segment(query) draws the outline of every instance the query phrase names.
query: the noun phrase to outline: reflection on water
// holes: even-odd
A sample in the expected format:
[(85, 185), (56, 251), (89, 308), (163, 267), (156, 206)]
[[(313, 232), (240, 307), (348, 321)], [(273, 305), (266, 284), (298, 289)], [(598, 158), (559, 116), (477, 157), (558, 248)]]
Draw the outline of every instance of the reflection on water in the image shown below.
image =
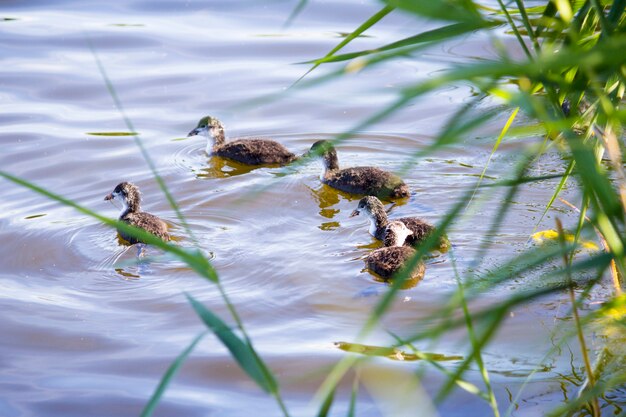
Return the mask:
[[(250, 100), (288, 88), (307, 68), (292, 64), (325, 55), (337, 43), (337, 31), (351, 31), (379, 9), (379, 5), (349, 0), (334, 2), (331, 14), (326, 4), (311, 2), (291, 28), (281, 29), (293, 6), (292, 2), (129, 1), (112, 4), (59, 0), (46, 3), (10, 2), (4, 5), (0, 105), (0, 167), (113, 218), (119, 213), (101, 199), (119, 181), (135, 182), (146, 196), (143, 207), (173, 226), (176, 244), (192, 249), (194, 244), (160, 190), (112, 100), (87, 43), (90, 39), (126, 112), (189, 225), (201, 251), (211, 257), (222, 284), (239, 311), (258, 349), (278, 376), (288, 404), (300, 416), (321, 380), (318, 374), (344, 356), (332, 343), (353, 339), (388, 286), (364, 270), (363, 258), (380, 244), (368, 234), (366, 221), (348, 218), (358, 199), (319, 183), (319, 167), (309, 164), (290, 167), (250, 167), (204, 154), (204, 138), (179, 139), (207, 111), (237, 128), (230, 135), (274, 137), (295, 153), (302, 154), (318, 139), (331, 139), (388, 103), (395, 85), (405, 85), (470, 56), (484, 56), (489, 40), (473, 38), (447, 48), (457, 54), (452, 58), (440, 51), (380, 66), (317, 89), (292, 91), (280, 100), (243, 107)], [(144, 258), (137, 258), (136, 248), (120, 245), (116, 231), (81, 213), (4, 181), (0, 206), (0, 245), (1, 415), (53, 417), (139, 415), (166, 368), (203, 328), (182, 293), (191, 293), (231, 325), (228, 310), (215, 286), (195, 275), (187, 266), (149, 246)], [(195, 350), (157, 410), (157, 415), (219, 416), (277, 415), (276, 405), (249, 382), (217, 339), (209, 337)], [(408, 158), (431, 143), (432, 137), (471, 93), (465, 86), (451, 86), (342, 143), (338, 150), (342, 167), (372, 165), (394, 172), (406, 167)], [(394, 206), (393, 217), (416, 215), (436, 224), (480, 174), (493, 144), (467, 137), (467, 144), (446, 148), (430, 158), (410, 162), (402, 177), (414, 193)], [(479, 266), (485, 271), (524, 248), (539, 211), (551, 197), (554, 184), (547, 181), (522, 192), (497, 236), (486, 236), (500, 195), (457, 219), (450, 232), (459, 271), (466, 271), (482, 238), (493, 243)], [(493, 382), (499, 402), (508, 406), (508, 390), (526, 382), (517, 373), (520, 355), (531, 366), (541, 363), (553, 321), (550, 312), (543, 307), (517, 310), (489, 347), (486, 368), (499, 373)], [(373, 346), (391, 344), (386, 329), (401, 335), (412, 331), (416, 319), (426, 317), (445, 303), (457, 284), (448, 254), (433, 253), (422, 281), (408, 283), (386, 318), (384, 330), (371, 336)], [(358, 41), (360, 49), (374, 48), (414, 33), (415, 22), (401, 15), (391, 16)], [(482, 398), (460, 395), (441, 405), (441, 415), (485, 416), (490, 410)], [(492, 158), (487, 178), (506, 178), (518, 146), (512, 139)], [(444, 355), (455, 355), (468, 344), (465, 332), (453, 332), (433, 347)], [(559, 373), (568, 374), (569, 357), (555, 359), (554, 369), (531, 389), (536, 393), (552, 389)], [(380, 416), (368, 395), (358, 396), (359, 416)], [(563, 161), (556, 155), (546, 155), (535, 168), (550, 172)], [(482, 137), (497, 137), (508, 115), (481, 131)], [(345, 416), (349, 401), (339, 394), (331, 412)], [(493, 288), (493, 299), (509, 293), (518, 283)], [(427, 370), (424, 377), (434, 387), (441, 383), (441, 374)], [(557, 214), (565, 221), (578, 215), (563, 210)], [(470, 383), (481, 384), (480, 374), (469, 372)], [(401, 371), (412, 375), (415, 369), (408, 366)], [(552, 407), (539, 403), (540, 413)]]
[(197, 174), (197, 178), (224, 178), (248, 173), (255, 169), (264, 168), (268, 168), (268, 166), (256, 166), (239, 163), (235, 161), (215, 156), (212, 156), (206, 159), (208, 159), (207, 167), (201, 169), (201, 173)]

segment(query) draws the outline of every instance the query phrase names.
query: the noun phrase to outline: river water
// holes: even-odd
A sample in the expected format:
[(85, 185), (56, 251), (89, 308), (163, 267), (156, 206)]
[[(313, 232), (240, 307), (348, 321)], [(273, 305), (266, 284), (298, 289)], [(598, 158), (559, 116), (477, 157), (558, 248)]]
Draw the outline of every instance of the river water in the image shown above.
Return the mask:
[[(112, 218), (120, 209), (102, 200), (120, 181), (130, 181), (142, 188), (144, 209), (167, 220), (179, 244), (190, 248), (194, 243), (161, 192), (133, 137), (111, 134), (129, 131), (98, 67), (99, 59), (125, 112), (179, 206), (200, 247), (209, 256), (260, 353), (277, 376), (292, 415), (314, 415), (313, 395), (331, 366), (347, 354), (334, 346), (335, 341), (353, 341), (387, 286), (363, 270), (363, 259), (375, 244), (362, 217), (348, 218), (358, 201), (319, 184), (319, 166), (311, 164), (288, 171), (275, 168), (251, 169), (206, 156), (202, 137), (185, 138), (200, 117), (210, 114), (223, 120), (228, 135), (273, 137), (295, 152), (304, 153), (316, 139), (332, 139), (394, 99), (398, 87), (434, 75), (453, 64), (496, 56), (490, 37), (475, 35), (311, 89), (290, 90), (276, 100), (252, 100), (284, 91), (308, 69), (296, 63), (320, 57), (379, 8), (380, 4), (347, 0), (311, 2), (290, 27), (283, 27), (296, 2), (160, 1), (90, 2), (59, 0), (48, 2), (4, 1), (0, 18), (0, 39), (3, 55), (0, 71), (0, 168)], [(0, 416), (132, 416), (140, 413), (169, 365), (203, 328), (184, 295), (188, 292), (231, 324), (228, 312), (215, 286), (177, 260), (160, 257), (159, 250), (148, 248), (149, 259), (136, 266), (134, 249), (119, 245), (115, 231), (76, 211), (2, 179), (0, 210)], [(533, 370), (531, 383), (517, 396), (513, 416), (539, 416), (574, 394), (561, 377), (571, 374), (570, 352), (549, 355), (553, 331), (568, 315), (564, 294), (515, 308), (493, 342), (483, 350), (500, 408), (506, 411)], [(198, 346), (166, 392), (155, 416), (240, 416), (281, 414), (275, 402), (251, 382), (216, 338), (210, 335)], [(476, 95), (470, 87), (456, 84), (413, 104), (338, 146), (342, 166), (371, 165), (398, 171), (410, 153), (427, 147), (452, 114)], [(503, 109), (501, 116), (464, 141), (417, 161), (403, 176), (414, 194), (394, 208), (393, 216), (418, 215), (436, 224), (478, 177), (488, 159), (493, 141), (511, 113)], [(449, 232), (460, 275), (476, 265), (475, 248), (487, 239), (493, 243), (479, 267), (485, 272), (528, 247), (528, 240), (552, 192), (554, 180), (528, 185), (515, 199), (503, 227), (494, 235), (486, 235), (502, 194), (497, 192), (458, 219)], [(394, 342), (386, 330), (403, 335), (422, 325), (416, 321), (439, 308), (457, 287), (450, 253), (430, 256), (424, 280), (402, 291), (380, 328), (363, 342), (385, 346)], [(360, 416), (401, 415), (389, 410), (396, 397), (383, 388), (412, 378), (419, 365), (375, 358), (364, 368), (356, 412)], [(459, 389), (437, 407), (430, 403), (444, 376), (427, 365), (414, 392), (424, 415), (469, 416), (490, 415), (488, 403)], [(411, 17), (395, 12), (347, 49), (369, 49), (437, 26), (432, 22), (417, 22)], [(491, 162), (488, 179), (508, 178), (525, 139), (508, 139)], [(467, 355), (467, 334), (461, 328), (419, 348), (447, 355)], [(522, 285), (521, 280), (541, 277), (546, 271), (535, 271), (489, 291), (476, 307), (494, 302)], [(554, 216), (574, 225), (576, 213), (558, 203), (538, 228), (554, 228)], [(346, 415), (352, 377), (348, 377), (337, 396), (331, 415)], [(554, 173), (563, 163), (555, 153), (537, 161), (535, 175)], [(480, 372), (473, 365), (465, 378), (482, 387)], [(501, 42), (515, 46), (507, 34), (496, 32)], [(485, 110), (499, 104), (487, 100), (480, 104)], [(566, 190), (565, 197), (576, 201), (576, 193)], [(457, 362), (442, 362), (451, 371)]]

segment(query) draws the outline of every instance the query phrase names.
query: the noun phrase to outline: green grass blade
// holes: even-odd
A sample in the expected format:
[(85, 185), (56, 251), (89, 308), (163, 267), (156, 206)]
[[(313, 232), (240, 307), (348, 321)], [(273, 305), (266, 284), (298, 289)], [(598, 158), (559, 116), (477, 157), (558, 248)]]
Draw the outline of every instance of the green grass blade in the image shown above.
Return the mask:
[[(488, 371), (485, 366), (484, 362), (482, 358), (481, 346), (478, 341), (465, 295), (464, 290), (464, 285), (458, 272), (454, 254), (454, 248), (451, 248), (450, 252), (451, 256), (450, 256), (458, 289), (459, 298), (460, 300), (467, 331), (473, 351), (473, 355), (474, 357), (487, 391), (488, 401), (493, 411), (494, 417), (500, 417), (498, 406), (490, 380)], [(457, 385), (457, 378), (454, 378), (449, 381)]]
[[(413, 345), (400, 338), (400, 337), (392, 332), (388, 332), (397, 342), (397, 346), (407, 345), (415, 352), (416, 356), (421, 356), (423, 360), (449, 378), (453, 378), (452, 372), (442, 365), (436, 360), (431, 359), (429, 356), (423, 356), (423, 352), (421, 352)], [(458, 387), (471, 394), (479, 397), (486, 401), (489, 401), (488, 395), (480, 390), (477, 386), (462, 379), (458, 379), (454, 381)], [(454, 356), (459, 360), (464, 358), (461, 356)]]
[(607, 19), (612, 25), (615, 28), (624, 15), (624, 11), (626, 7), (626, 0), (614, 0), (611, 6)]
[(358, 394), (359, 389), (359, 385), (360, 375), (359, 368), (356, 368), (352, 388), (349, 406), (347, 417), (356, 417), (356, 402)]
[[(394, 10), (394, 7), (386, 6), (380, 10), (368, 19), (361, 25), (346, 37), (325, 56), (322, 60), (331, 57), (338, 51), (348, 44), (378, 22), (392, 11)], [(297, 80), (294, 84), (296, 84), (319, 66), (321, 62), (315, 64), (310, 69)]]
[(299, 0), (298, 4), (296, 6), (292, 11), (283, 26), (283, 28), (286, 28), (290, 26), (295, 19), (302, 11), (306, 5), (308, 1), (309, 0)]
[(185, 361), (196, 346), (208, 332), (205, 331), (196, 337), (192, 342), (176, 359), (168, 368), (166, 372), (161, 379), (155, 391), (141, 413), (141, 417), (150, 417), (154, 411), (169, 384)]
[(336, 389), (331, 390), (328, 394), (323, 402), (319, 411), (317, 415), (317, 417), (326, 417), (328, 416), (333, 403), (337, 387), (334, 388)]
[[(135, 134), (133, 136), (135, 144), (136, 144), (159, 186), (171, 206), (174, 210), (179, 220), (183, 226), (189, 238), (198, 246), (197, 241), (193, 232), (189, 226), (178, 205), (169, 190), (163, 179), (159, 174), (155, 164), (144, 145), (139, 135)], [(107, 88), (107, 90), (126, 125), (128, 130), (133, 133), (137, 131), (134, 127), (133, 123), (127, 115), (121, 101), (113, 84), (107, 73), (105, 68), (100, 59), (90, 38), (87, 36), (87, 42), (98, 68)]]
[(522, 22), (527, 31), (529, 38), (530, 38), (536, 52), (539, 53), (540, 47), (537, 39), (533, 30), (531, 22), (529, 17), (525, 9), (525, 6), (522, 0), (515, 0), (522, 19)]
[(450, 20), (462, 22), (468, 22), (479, 23), (484, 21), (478, 9), (477, 5), (473, 1), (457, 0), (443, 1), (421, 0), (386, 0), (387, 4), (410, 12), (419, 16), (441, 20)]
[(486, 163), (480, 175), (477, 183), (473, 193), (469, 200), (468, 204), (470, 204), (474, 197), (485, 175), (491, 160), (493, 156), (498, 149), (503, 139), (506, 135), (510, 127), (518, 113), (520, 107), (516, 107), (508, 119), (500, 133), (494, 145)]
[(188, 294), (186, 294), (189, 301), (195, 311), (209, 329), (211, 329), (229, 351), (240, 366), (242, 370), (248, 374), (262, 389), (269, 393), (275, 394), (278, 390), (276, 381), (271, 372), (265, 365), (253, 349), (252, 345), (241, 340), (222, 320), (194, 298)]
[(479, 24), (464, 22), (452, 24), (418, 34), (383, 46), (375, 49), (362, 51), (339, 55), (329, 54), (322, 58), (304, 62), (302, 64), (316, 64), (309, 72), (321, 64), (326, 63), (346, 61), (358, 57), (398, 49), (404, 48), (426, 43), (432, 43), (446, 40), (463, 35), (476, 30), (489, 28), (502, 24), (498, 21), (492, 21)]
[(531, 233), (531, 237), (535, 233), (541, 223), (552, 206), (554, 202), (558, 197), (563, 189), (566, 183), (573, 171), (575, 164), (573, 161), (570, 161), (566, 169), (565, 173), (556, 187), (542, 214), (539, 219), (536, 223)]
[(134, 227), (120, 221), (108, 218), (59, 195), (40, 187), (35, 184), (23, 179), (14, 176), (4, 171), (0, 171), (0, 176), (12, 182), (60, 203), (73, 208), (86, 215), (98, 220), (103, 223), (140, 239), (149, 244), (156, 246), (173, 255), (179, 258), (200, 275), (215, 283), (218, 282), (218, 277), (216, 272), (203, 254), (198, 250), (190, 251), (172, 244), (165, 242), (157, 237), (139, 228)]
[(554, 2), (548, 2), (542, 13), (542, 19), (540, 19), (538, 24), (534, 32), (536, 38), (541, 38), (543, 31), (548, 28), (541, 23), (552, 19), (556, 16), (557, 9)]
[(502, 0), (498, 0), (498, 3), (510, 26), (520, 46), (526, 55), (527, 59), (532, 59), (532, 55), (519, 31)]

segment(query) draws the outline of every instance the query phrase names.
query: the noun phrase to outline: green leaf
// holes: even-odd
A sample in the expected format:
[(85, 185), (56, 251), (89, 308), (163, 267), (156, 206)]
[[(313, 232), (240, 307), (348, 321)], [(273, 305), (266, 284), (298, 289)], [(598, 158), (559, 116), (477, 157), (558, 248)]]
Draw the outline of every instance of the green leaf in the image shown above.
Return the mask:
[(278, 390), (276, 381), (271, 372), (256, 353), (249, 341), (242, 341), (222, 320), (194, 298), (188, 294), (186, 295), (190, 303), (198, 315), (205, 324), (220, 340), (229, 351), (243, 370), (264, 390), (269, 393), (276, 394)]
[[(340, 55), (333, 55), (335, 49), (324, 57), (315, 60), (303, 62), (307, 64), (315, 62), (315, 66), (308, 71), (310, 72), (321, 64), (325, 63), (345, 61), (359, 57), (381, 52), (403, 48), (416, 45), (447, 40), (483, 28), (487, 28), (494, 27), (502, 23), (494, 20), (494, 22), (466, 22), (456, 23), (431, 30), (394, 42), (375, 49), (359, 51)], [(404, 54), (400, 50), (399, 53)]]
[(335, 342), (335, 346), (340, 349), (347, 352), (360, 354), (368, 356), (373, 356), (384, 357), (392, 360), (403, 361), (418, 361), (422, 360), (433, 361), (449, 361), (462, 360), (463, 356), (447, 356), (442, 354), (423, 352), (407, 353), (395, 347), (386, 347), (367, 345), (358, 343), (344, 342)]
[[(382, 9), (372, 16), (355, 30), (346, 37), (326, 55), (323, 59), (333, 56), (333, 54), (341, 49), (364, 32), (379, 21), (388, 14), (395, 8), (387, 6)], [(297, 80), (294, 84), (298, 83), (301, 80), (307, 75), (319, 66), (322, 62), (316, 62), (308, 71)]]
[(335, 388), (329, 392), (322, 404), (320, 409), (317, 415), (317, 417), (327, 417), (333, 403), (337, 386), (335, 386)]
[(452, 20), (462, 22), (484, 22), (477, 8), (475, 3), (470, 0), (440, 0), (436, 1), (430, 0), (386, 0), (387, 4), (407, 11), (418, 15), (434, 19), (443, 20)]
[(149, 244), (153, 245), (179, 258), (200, 275), (215, 283), (218, 283), (218, 275), (209, 262), (200, 250), (189, 250), (164, 241), (140, 228), (131, 226), (124, 222), (103, 216), (77, 203), (43, 188), (26, 180), (14, 176), (4, 171), (0, 171), (0, 176), (10, 181), (47, 197), (52, 200), (57, 201), (65, 205), (73, 208), (82, 213), (98, 220), (105, 224), (118, 229)]
[(176, 359), (167, 370), (149, 401), (144, 408), (141, 414), (141, 417), (150, 417), (158, 404), (167, 387), (178, 371), (189, 355), (200, 341), (208, 332), (203, 332), (195, 338), (192, 342)]

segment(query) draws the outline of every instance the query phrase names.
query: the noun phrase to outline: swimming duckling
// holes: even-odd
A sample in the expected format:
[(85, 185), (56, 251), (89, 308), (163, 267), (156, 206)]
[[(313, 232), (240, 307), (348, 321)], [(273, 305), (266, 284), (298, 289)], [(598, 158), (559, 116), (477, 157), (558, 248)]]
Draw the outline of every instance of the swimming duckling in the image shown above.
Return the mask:
[[(385, 247), (376, 250), (369, 254), (365, 261), (368, 269), (385, 279), (390, 279), (396, 274), (415, 253), (415, 249), (403, 245), (407, 238), (414, 233), (403, 223), (399, 221), (393, 221), (387, 224), (384, 241)], [(423, 276), (425, 272), (425, 267), (423, 263), (419, 262), (410, 273), (410, 277)]]
[[(384, 238), (386, 229), (390, 223), (387, 216), (387, 213), (381, 201), (376, 196), (366, 196), (360, 200), (356, 209), (351, 213), (350, 217), (357, 216), (363, 211), (370, 221), (369, 233), (378, 239), (383, 240)], [(429, 234), (435, 230), (434, 226), (416, 217), (404, 217), (392, 220), (401, 222), (407, 226), (412, 233), (407, 239), (406, 244), (412, 246), (416, 245), (425, 239)], [(449, 248), (449, 240), (443, 235), (440, 240), (438, 250), (445, 251)]]
[(217, 119), (210, 116), (206, 116), (201, 119), (193, 130), (187, 136), (205, 134), (208, 138), (206, 149), (207, 154), (230, 159), (242, 163), (250, 165), (286, 165), (296, 159), (295, 155), (289, 151), (282, 145), (272, 140), (255, 138), (249, 139), (240, 139), (225, 143), (224, 125)]
[(375, 167), (356, 167), (341, 169), (339, 167), (337, 154), (331, 142), (325, 140), (321, 140), (314, 143), (307, 155), (317, 155), (323, 160), (324, 170), (320, 177), (322, 182), (332, 187), (345, 192), (356, 194), (374, 195), (383, 198), (400, 198), (409, 196), (409, 190), (407, 185), (398, 176)]
[[(142, 212), (140, 207), (141, 197), (138, 187), (131, 183), (127, 182), (122, 182), (116, 186), (112, 193), (105, 196), (104, 200), (120, 199), (122, 206), (122, 210), (118, 219), (128, 224), (142, 229), (156, 236), (165, 241), (170, 239), (165, 222), (156, 216), (146, 212)], [(141, 243), (145, 242), (122, 231), (118, 231), (122, 238), (132, 244)]]

